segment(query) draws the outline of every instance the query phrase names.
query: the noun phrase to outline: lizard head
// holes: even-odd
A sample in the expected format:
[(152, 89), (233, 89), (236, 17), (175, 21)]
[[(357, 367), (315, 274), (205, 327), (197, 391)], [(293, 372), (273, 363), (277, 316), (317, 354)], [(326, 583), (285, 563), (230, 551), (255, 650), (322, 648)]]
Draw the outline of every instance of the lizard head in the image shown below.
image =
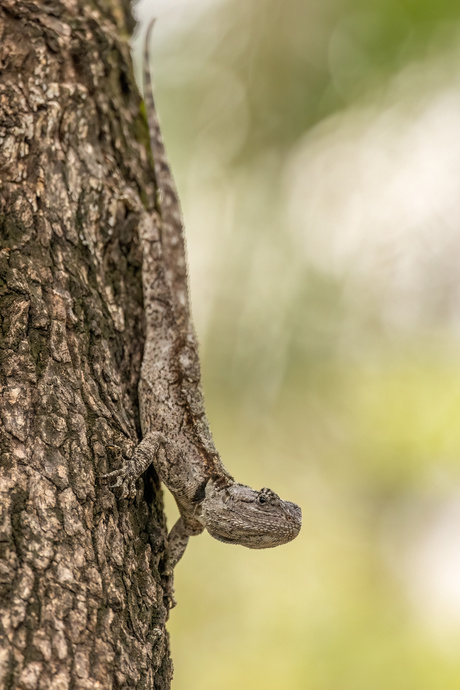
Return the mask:
[(289, 542), (297, 536), (301, 527), (301, 508), (294, 503), (282, 500), (277, 494), (267, 488), (256, 491), (247, 486), (235, 483), (220, 489), (211, 481), (207, 485), (202, 507), (202, 520), (211, 536), (222, 542), (242, 545), (252, 549), (270, 548)]

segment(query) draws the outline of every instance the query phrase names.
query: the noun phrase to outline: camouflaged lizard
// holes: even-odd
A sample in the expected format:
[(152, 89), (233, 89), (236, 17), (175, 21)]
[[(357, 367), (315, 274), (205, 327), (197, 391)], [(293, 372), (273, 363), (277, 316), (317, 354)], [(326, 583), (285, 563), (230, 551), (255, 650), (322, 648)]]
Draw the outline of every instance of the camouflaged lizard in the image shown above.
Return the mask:
[(122, 498), (134, 497), (136, 481), (152, 462), (162, 481), (174, 496), (181, 515), (169, 534), (169, 570), (170, 574), (183, 554), (190, 536), (200, 534), (205, 529), (219, 541), (257, 549), (273, 547), (289, 542), (297, 536), (301, 527), (301, 510), (296, 504), (283, 500), (267, 487), (258, 491), (235, 481), (224, 466), (214, 444), (206, 416), (200, 380), (200, 367), (197, 342), (190, 311), (183, 223), (177, 190), (168, 164), (153, 97), (150, 69), (149, 41), (154, 22), (150, 22), (146, 35), (143, 65), (144, 99), (149, 125), (160, 221), (149, 230), (141, 230), (143, 257), (142, 273), (146, 326), (146, 340), (139, 385), (140, 410), (143, 439), (123, 466), (104, 477), (115, 481), (110, 488), (117, 488)]

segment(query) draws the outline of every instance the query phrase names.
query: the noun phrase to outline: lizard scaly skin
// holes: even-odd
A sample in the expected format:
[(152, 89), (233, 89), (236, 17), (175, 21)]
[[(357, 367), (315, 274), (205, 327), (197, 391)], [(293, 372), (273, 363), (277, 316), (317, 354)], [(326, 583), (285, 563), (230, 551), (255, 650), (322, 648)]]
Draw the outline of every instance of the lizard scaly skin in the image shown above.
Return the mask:
[(296, 504), (283, 500), (270, 489), (264, 488), (258, 491), (236, 482), (224, 466), (214, 444), (206, 416), (200, 380), (200, 367), (197, 341), (190, 312), (183, 224), (178, 194), (167, 160), (152, 91), (150, 71), (149, 43), (153, 22), (151, 22), (146, 35), (143, 67), (144, 99), (148, 117), (161, 223), (140, 230), (143, 253), (142, 277), (146, 320), (146, 340), (139, 385), (140, 410), (143, 439), (123, 467), (104, 476), (115, 481), (111, 488), (118, 487), (122, 498), (134, 497), (136, 480), (152, 462), (162, 482), (173, 494), (181, 515), (169, 535), (169, 568), (171, 572), (185, 550), (189, 537), (200, 533), (205, 529), (215, 538), (223, 542), (242, 545), (254, 549), (273, 547), (293, 540), (301, 529), (301, 510)]

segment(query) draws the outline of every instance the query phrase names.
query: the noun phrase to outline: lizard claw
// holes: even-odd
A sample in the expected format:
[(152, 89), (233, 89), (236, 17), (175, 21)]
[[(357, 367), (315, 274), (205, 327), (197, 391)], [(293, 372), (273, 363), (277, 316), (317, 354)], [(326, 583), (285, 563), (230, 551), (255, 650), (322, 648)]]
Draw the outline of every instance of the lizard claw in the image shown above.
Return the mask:
[(164, 587), (163, 596), (168, 613), (168, 619), (169, 617), (169, 611), (177, 605), (177, 602), (175, 598), (174, 579), (174, 575), (172, 569), (170, 572), (169, 570), (165, 573), (166, 577), (166, 582)]
[(132, 475), (131, 469), (129, 463), (124, 463), (121, 468), (106, 474), (100, 475), (100, 480), (109, 480), (112, 482), (107, 486), (112, 490), (116, 489), (120, 499), (130, 498), (134, 498), (136, 494), (136, 477)]

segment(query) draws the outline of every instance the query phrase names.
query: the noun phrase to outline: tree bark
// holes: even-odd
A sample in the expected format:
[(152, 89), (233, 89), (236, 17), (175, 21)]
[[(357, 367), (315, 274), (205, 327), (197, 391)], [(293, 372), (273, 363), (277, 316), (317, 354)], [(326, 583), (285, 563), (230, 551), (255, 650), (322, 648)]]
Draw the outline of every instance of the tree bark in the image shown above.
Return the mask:
[(155, 193), (148, 149), (148, 133), (134, 79), (127, 39), (133, 28), (128, 1), (47, 0), (0, 0), (0, 292), (1, 458), (0, 491), (0, 687), (17, 689), (112, 688), (170, 688), (171, 666), (163, 595), (166, 528), (158, 482), (153, 470), (148, 472), (135, 501), (117, 501), (112, 492), (98, 482), (98, 475), (116, 467), (115, 446), (126, 452), (139, 440), (137, 389), (144, 336), (138, 229), (144, 215), (154, 213)]

